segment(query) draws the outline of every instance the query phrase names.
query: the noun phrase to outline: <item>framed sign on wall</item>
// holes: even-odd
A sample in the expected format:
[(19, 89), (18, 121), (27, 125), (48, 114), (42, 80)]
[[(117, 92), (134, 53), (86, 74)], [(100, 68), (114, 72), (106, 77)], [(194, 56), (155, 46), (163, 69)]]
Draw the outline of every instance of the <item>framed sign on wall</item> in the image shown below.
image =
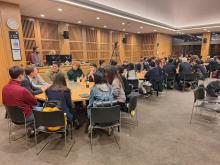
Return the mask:
[(14, 61), (20, 61), (22, 60), (20, 47), (19, 36), (18, 32), (16, 31), (9, 31), (9, 35), (11, 44), (12, 56)]

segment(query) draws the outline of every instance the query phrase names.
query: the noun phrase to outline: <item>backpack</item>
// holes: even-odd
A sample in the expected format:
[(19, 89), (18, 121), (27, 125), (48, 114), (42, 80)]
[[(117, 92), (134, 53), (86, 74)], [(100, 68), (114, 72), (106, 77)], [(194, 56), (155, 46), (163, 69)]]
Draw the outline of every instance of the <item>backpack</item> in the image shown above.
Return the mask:
[[(44, 106), (42, 111), (45, 112), (49, 112), (60, 111), (61, 107), (60, 109), (60, 102), (58, 101), (47, 101)], [(61, 126), (57, 126), (55, 127), (48, 127), (47, 129), (50, 131), (57, 131), (65, 127)], [(67, 119), (65, 116), (65, 125), (67, 125)]]

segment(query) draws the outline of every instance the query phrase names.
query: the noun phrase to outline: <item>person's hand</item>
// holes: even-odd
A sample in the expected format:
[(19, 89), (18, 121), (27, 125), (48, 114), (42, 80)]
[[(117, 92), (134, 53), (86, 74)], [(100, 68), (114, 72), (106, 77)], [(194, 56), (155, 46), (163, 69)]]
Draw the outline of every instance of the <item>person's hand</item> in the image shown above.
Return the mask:
[(50, 86), (45, 85), (47, 86), (42, 86), (41, 89), (44, 93), (48, 88)]

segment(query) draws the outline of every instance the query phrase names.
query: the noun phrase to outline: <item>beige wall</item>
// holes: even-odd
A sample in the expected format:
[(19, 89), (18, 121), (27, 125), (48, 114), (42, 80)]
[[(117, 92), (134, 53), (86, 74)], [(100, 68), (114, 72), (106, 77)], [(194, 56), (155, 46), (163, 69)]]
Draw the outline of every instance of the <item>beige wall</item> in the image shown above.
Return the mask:
[(156, 42), (155, 44), (157, 57), (161, 58), (163, 57), (167, 57), (171, 55), (172, 51), (172, 36), (164, 34), (158, 33), (156, 37)]

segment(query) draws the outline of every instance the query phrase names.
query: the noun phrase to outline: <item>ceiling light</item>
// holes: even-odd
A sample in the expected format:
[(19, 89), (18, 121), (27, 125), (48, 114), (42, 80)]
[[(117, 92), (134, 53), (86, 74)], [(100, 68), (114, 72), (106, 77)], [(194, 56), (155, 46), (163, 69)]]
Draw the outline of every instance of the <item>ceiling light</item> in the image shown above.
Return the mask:
[(154, 30), (154, 32), (157, 32), (157, 30)]
[(81, 21), (76, 22), (79, 24), (80, 24), (83, 22)]
[(45, 17), (45, 15), (43, 14), (39, 15), (42, 17)]
[(125, 22), (122, 22), (122, 25), (125, 25)]
[(105, 28), (107, 28), (107, 25), (102, 26)]
[(209, 32), (210, 32), (210, 30), (206, 31)]
[(205, 31), (207, 31), (207, 29), (202, 29)]
[(64, 10), (61, 8), (56, 9), (60, 12), (62, 12)]
[(124, 31), (126, 31), (126, 29), (121, 29)]
[(97, 20), (100, 20), (100, 17), (96, 17)]
[(142, 32), (139, 31), (136, 33), (140, 34)]
[(140, 29), (143, 29), (143, 26), (140, 26)]

